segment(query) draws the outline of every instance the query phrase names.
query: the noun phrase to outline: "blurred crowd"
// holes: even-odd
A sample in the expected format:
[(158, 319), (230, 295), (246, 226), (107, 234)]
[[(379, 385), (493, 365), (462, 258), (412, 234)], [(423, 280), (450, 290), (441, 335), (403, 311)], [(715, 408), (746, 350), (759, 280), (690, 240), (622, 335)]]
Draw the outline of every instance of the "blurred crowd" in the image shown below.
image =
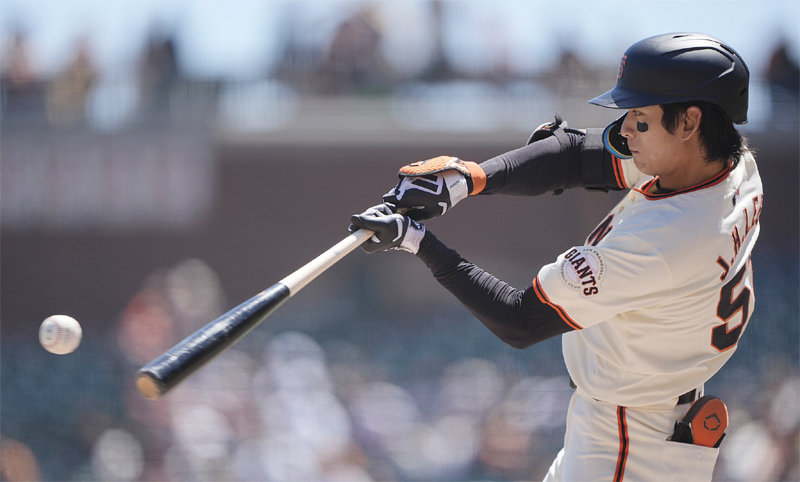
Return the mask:
[[(510, 90), (519, 83), (533, 84), (546, 95), (586, 97), (613, 80), (614, 70), (605, 58), (601, 62), (586, 56), (578, 40), (567, 37), (540, 41), (549, 51), (545, 54), (530, 47), (512, 51), (514, 36), (520, 33), (490, 18), (476, 25), (455, 4), (434, 0), (396, 11), (393, 2), (368, 2), (343, 4), (339, 15), (328, 21), (312, 21), (288, 8), (274, 25), (275, 61), (254, 57), (250, 72), (202, 72), (188, 67), (186, 47), (169, 27), (155, 24), (142, 42), (138, 57), (124, 65), (102, 66), (95, 58), (98, 39), (87, 34), (78, 36), (61, 63), (46, 69), (38, 63), (24, 26), (5, 25), (7, 33), (3, 39), (2, 86), (2, 112), (7, 122), (23, 119), (43, 121), (60, 128), (85, 124), (106, 130), (163, 119), (191, 120), (198, 113), (228, 115), (225, 119), (246, 124), (249, 117), (258, 126), (274, 127), (281, 119), (270, 121), (275, 102), (292, 103), (292, 99), (313, 96), (341, 96), (382, 97), (401, 95), (416, 84), (490, 86), (495, 96), (514, 95)], [(774, 50), (765, 68), (753, 72), (753, 82), (765, 82), (772, 127), (796, 127), (798, 96), (798, 64), (787, 41), (776, 33)], [(470, 26), (470, 35), (452, 26), (461, 21)], [(461, 89), (461, 93), (474, 95), (481, 90)], [(755, 95), (754, 105), (763, 99)]]
[[(110, 339), (87, 339), (69, 364), (21, 342), (4, 352), (4, 413), (0, 471), (4, 480), (231, 481), (534, 480), (541, 479), (562, 443), (564, 419), (571, 389), (560, 360), (560, 344), (557, 339), (520, 352), (507, 349), (474, 321), (455, 314), (435, 313), (413, 319), (369, 318), (361, 311), (338, 306), (326, 315), (314, 310), (270, 318), (269, 329), (261, 327), (156, 403), (145, 399), (133, 387), (134, 370), (163, 352), (174, 341), (222, 313), (227, 303), (217, 274), (200, 259), (189, 259), (150, 275), (120, 313)], [(726, 399), (732, 420), (714, 480), (797, 480), (800, 475), (800, 406), (800, 375), (795, 365), (798, 347), (771, 327), (771, 320), (792, 314), (791, 302), (780, 303), (766, 295), (744, 338), (740, 351), (706, 389)], [(776, 349), (772, 356), (762, 353), (766, 346)], [(22, 433), (29, 446), (13, 436)]]

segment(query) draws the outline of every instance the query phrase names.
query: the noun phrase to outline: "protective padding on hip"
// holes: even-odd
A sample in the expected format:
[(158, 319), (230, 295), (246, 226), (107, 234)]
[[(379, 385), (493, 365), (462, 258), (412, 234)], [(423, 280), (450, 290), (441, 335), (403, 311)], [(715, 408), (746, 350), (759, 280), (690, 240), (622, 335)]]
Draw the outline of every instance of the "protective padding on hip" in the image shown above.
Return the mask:
[(709, 447), (717, 447), (723, 436), (728, 424), (728, 412), (725, 403), (717, 397), (707, 395), (697, 400), (682, 421), (691, 427), (691, 432), (694, 444)]

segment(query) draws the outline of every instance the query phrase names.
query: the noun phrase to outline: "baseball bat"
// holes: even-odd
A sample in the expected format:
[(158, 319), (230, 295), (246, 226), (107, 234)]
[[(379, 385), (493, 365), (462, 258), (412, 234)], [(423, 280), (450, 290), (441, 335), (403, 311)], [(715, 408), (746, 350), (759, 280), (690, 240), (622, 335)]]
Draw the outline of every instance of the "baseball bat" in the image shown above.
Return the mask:
[(137, 372), (136, 387), (143, 396), (152, 400), (157, 400), (204, 365), (229, 348), (262, 322), (284, 303), (288, 299), (372, 236), (372, 231), (361, 229), (354, 232), (315, 258), (280, 281), (237, 306), (188, 336), (180, 342), (143, 367)]

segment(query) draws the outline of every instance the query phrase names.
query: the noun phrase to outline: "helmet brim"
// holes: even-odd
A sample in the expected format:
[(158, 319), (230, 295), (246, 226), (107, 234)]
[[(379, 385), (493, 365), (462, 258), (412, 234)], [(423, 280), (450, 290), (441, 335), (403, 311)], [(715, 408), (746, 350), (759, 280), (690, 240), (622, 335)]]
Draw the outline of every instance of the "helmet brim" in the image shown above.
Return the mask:
[[(620, 109), (628, 109), (690, 101), (703, 101), (715, 103), (713, 99), (701, 97), (695, 98), (691, 98), (662, 95), (657, 95), (649, 93), (644, 93), (616, 86), (616, 87), (588, 101), (589, 103), (607, 108)], [(746, 114), (736, 118), (731, 117), (730, 113), (726, 112), (729, 118), (736, 124), (743, 124), (747, 123), (747, 119)]]
[(651, 93), (645, 93), (616, 86), (616, 87), (588, 101), (590, 103), (604, 107), (619, 109), (626, 109), (635, 108), (679, 102), (684, 99), (674, 96), (662, 95), (658, 95)]
[(588, 101), (590, 103), (604, 107), (613, 108), (623, 108), (616, 103), (612, 95), (614, 89), (612, 89)]

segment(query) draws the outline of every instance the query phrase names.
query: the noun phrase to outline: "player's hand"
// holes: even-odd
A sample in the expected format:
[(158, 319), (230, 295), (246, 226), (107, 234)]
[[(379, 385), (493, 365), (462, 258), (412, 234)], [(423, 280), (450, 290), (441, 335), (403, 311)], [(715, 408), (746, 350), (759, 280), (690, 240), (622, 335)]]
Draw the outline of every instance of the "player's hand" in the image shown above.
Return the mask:
[(370, 208), (360, 214), (352, 216), (349, 230), (353, 232), (358, 229), (367, 229), (376, 233), (361, 246), (364, 252), (373, 253), (390, 249), (400, 249), (416, 254), (425, 232), (425, 227), (407, 216), (397, 213), (394, 205), (385, 203)]
[(415, 163), (402, 167), (399, 171), (400, 182), (383, 196), (383, 201), (394, 205), (399, 209), (403, 209), (409, 217), (419, 221), (426, 220), (443, 215), (451, 208), (471, 194), (477, 194), (485, 184), (485, 174), (475, 162), (466, 162), (454, 157), (441, 156), (431, 159)]

